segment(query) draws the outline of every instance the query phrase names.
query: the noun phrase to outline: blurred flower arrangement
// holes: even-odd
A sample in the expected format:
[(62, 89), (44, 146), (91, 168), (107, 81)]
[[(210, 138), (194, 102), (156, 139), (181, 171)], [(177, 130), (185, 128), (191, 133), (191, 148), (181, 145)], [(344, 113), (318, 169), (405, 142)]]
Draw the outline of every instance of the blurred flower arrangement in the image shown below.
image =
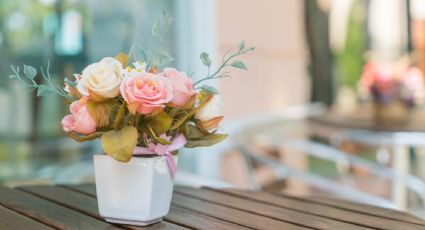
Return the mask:
[(393, 64), (386, 63), (370, 62), (365, 65), (358, 86), (360, 97), (363, 99), (372, 99), (374, 107), (374, 118), (376, 123), (382, 125), (396, 125), (401, 124), (407, 121), (409, 116), (409, 109), (424, 103), (425, 95), (424, 77), (420, 69), (417, 67), (409, 65), (404, 59), (399, 59), (401, 60)]
[(373, 62), (370, 62), (365, 65), (358, 86), (361, 99), (368, 99), (372, 98), (376, 103), (384, 104), (388, 104), (396, 100), (401, 100), (406, 107), (411, 107), (422, 104), (425, 98), (425, 92), (424, 77), (421, 70), (418, 67), (405, 65), (404, 63), (397, 64), (393, 64)]
[(174, 60), (161, 46), (167, 36), (172, 19), (165, 12), (152, 27), (152, 34), (158, 39), (158, 43), (150, 50), (141, 45), (142, 60), (134, 60), (134, 49), (128, 54), (121, 53), (115, 57), (107, 57), (86, 67), (81, 74), (75, 74), (72, 80), (68, 78), (64, 79), (65, 88), (54, 85), (51, 80), (48, 66), (45, 72), (41, 67), (41, 75), (34, 67), (23, 65), (23, 76), (19, 67), (11, 66), (13, 73), (10, 78), (18, 81), (31, 90), (37, 90), (37, 95), (42, 96), (52, 92), (64, 97), (69, 106), (70, 114), (65, 116), (62, 121), (63, 130), (72, 138), (78, 141), (89, 141), (97, 138), (101, 139), (102, 146), (106, 154), (121, 162), (127, 162), (134, 156), (148, 156), (165, 155), (170, 171), (174, 175), (176, 168), (172, 153), (184, 146), (189, 148), (201, 146), (208, 146), (218, 143), (227, 137), (227, 134), (218, 133), (217, 129), (223, 117), (221, 113), (222, 103), (217, 90), (209, 85), (201, 84), (207, 81), (221, 78), (230, 77), (226, 69), (230, 67), (246, 70), (246, 66), (242, 61), (234, 59), (248, 52), (253, 51), (254, 47), (247, 48), (243, 41), (235, 51), (226, 53), (222, 62), (216, 70), (212, 71), (212, 62), (207, 53), (202, 53), (199, 57), (208, 70), (207, 76), (195, 82), (187, 74), (173, 68), (159, 68)]

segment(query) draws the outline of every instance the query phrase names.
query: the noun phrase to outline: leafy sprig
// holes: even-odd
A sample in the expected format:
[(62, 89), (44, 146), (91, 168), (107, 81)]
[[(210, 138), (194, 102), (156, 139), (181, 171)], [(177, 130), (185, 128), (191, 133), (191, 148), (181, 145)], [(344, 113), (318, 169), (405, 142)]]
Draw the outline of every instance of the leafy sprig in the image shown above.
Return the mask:
[(212, 93), (216, 93), (215, 89), (209, 86), (196, 87), (201, 83), (205, 81), (222, 78), (230, 77), (229, 72), (223, 72), (224, 69), (228, 67), (232, 67), (240, 69), (247, 70), (247, 67), (244, 62), (234, 59), (237, 57), (254, 50), (255, 47), (246, 48), (244, 40), (239, 44), (237, 52), (230, 54), (231, 50), (227, 51), (224, 55), (222, 60), (222, 64), (218, 68), (218, 69), (211, 74), (211, 66), (212, 62), (210, 58), (208, 53), (202, 52), (200, 56), (201, 61), (208, 69), (207, 76), (197, 81), (193, 85), (194, 89), (198, 89), (201, 88)]
[(145, 61), (147, 65), (147, 69), (156, 66), (162, 66), (171, 62), (175, 60), (166, 50), (162, 48), (165, 43), (168, 39), (171, 31), (171, 26), (174, 19), (168, 15), (164, 10), (160, 18), (159, 16), (152, 27), (151, 31), (152, 35), (158, 39), (158, 42), (154, 45), (152, 49), (148, 49), (149, 45), (146, 41), (140, 45), (142, 57)]
[[(37, 75), (37, 71), (34, 67), (23, 64), (23, 77), (21, 74), (19, 66), (11, 65), (11, 69), (14, 74), (10, 75), (9, 78), (13, 80), (17, 80), (19, 82), (25, 87), (30, 90), (37, 90), (37, 96), (43, 96), (52, 93), (58, 94), (58, 95), (69, 99), (73, 98), (64, 89), (54, 83), (51, 78), (49, 70), (50, 66), (48, 62), (47, 67), (45, 72), (41, 66), (40, 69), (41, 75)], [(41, 81), (43, 81), (47, 84), (39, 83), (36, 80), (37, 76), (41, 76)], [(75, 83), (68, 80), (71, 85)]]

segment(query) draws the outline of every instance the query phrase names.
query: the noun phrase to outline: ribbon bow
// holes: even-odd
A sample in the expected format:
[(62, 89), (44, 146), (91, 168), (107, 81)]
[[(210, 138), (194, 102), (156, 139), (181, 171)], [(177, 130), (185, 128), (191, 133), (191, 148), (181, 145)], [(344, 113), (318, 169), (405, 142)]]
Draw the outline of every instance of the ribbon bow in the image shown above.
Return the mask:
[[(172, 144), (166, 145), (149, 143), (147, 148), (145, 147), (136, 147), (134, 151), (133, 155), (147, 155), (156, 154), (161, 156), (165, 156), (170, 173), (172, 178), (174, 178), (174, 176), (177, 170), (177, 168), (175, 160), (171, 153), (171, 152), (179, 149), (184, 146), (187, 142), (187, 141), (183, 134), (178, 134), (174, 139), (171, 143)], [(166, 139), (170, 139), (169, 137), (165, 136), (165, 134), (164, 134), (159, 137)]]

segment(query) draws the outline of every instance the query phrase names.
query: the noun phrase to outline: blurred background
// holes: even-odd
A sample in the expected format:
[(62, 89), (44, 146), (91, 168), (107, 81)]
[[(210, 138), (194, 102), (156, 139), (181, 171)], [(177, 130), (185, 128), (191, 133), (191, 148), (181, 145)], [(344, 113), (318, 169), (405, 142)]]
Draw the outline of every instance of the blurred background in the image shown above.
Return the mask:
[[(424, 168), (425, 116), (419, 99), (409, 106), (399, 105), (399, 97), (424, 86), (422, 73), (425, 68), (425, 3), (420, 0), (308, 0), (302, 1), (280, 0), (232, 0), (179, 1), (163, 0), (0, 0), (0, 184), (9, 185), (60, 183), (84, 183), (93, 181), (92, 155), (103, 152), (98, 141), (78, 143), (64, 136), (59, 123), (68, 110), (58, 96), (37, 97), (35, 92), (28, 92), (17, 83), (8, 79), (11, 65), (45, 66), (50, 62), (52, 76), (60, 85), (63, 78), (82, 71), (85, 66), (107, 56), (114, 56), (122, 51), (128, 52), (133, 44), (151, 41), (151, 25), (164, 9), (174, 18), (173, 31), (166, 45), (175, 60), (171, 65), (183, 71), (194, 72), (195, 79), (205, 73), (198, 55), (204, 51), (210, 53), (214, 63), (219, 63), (226, 51), (237, 46), (244, 39), (248, 46), (255, 46), (257, 50), (243, 57), (249, 71), (232, 71), (233, 79), (223, 79), (216, 83), (225, 103), (222, 130), (232, 135), (225, 142), (214, 147), (182, 150), (179, 157), (179, 171), (188, 174), (232, 184), (238, 187), (255, 190), (282, 191), (305, 196), (334, 196), (370, 204), (410, 211), (423, 217), (425, 212), (425, 172)], [(368, 100), (359, 90), (359, 83), (365, 75), (365, 65), (372, 62), (415, 69), (421, 78), (410, 84), (414, 88), (408, 88), (384, 103), (379, 102), (373, 90)], [(374, 76), (386, 75), (376, 71)], [(396, 85), (402, 84), (398, 77)], [(423, 95), (422, 90), (414, 95)]]

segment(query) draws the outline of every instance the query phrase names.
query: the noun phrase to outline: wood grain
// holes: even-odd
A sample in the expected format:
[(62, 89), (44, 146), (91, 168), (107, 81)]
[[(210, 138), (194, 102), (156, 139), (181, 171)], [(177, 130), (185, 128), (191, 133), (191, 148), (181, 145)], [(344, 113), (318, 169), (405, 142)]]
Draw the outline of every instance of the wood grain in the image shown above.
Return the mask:
[(230, 229), (252, 229), (247, 227), (246, 227), (225, 221), (209, 216), (205, 215), (201, 213), (173, 205), (172, 204), (170, 211), (165, 219), (176, 223), (185, 226), (190, 226), (190, 228), (201, 229), (227, 230)]
[[(415, 224), (410, 222), (395, 220), (390, 216), (393, 216), (393, 210), (385, 210), (389, 213), (386, 217), (372, 216), (368, 214), (360, 213), (346, 210), (330, 206), (318, 204), (301, 198), (297, 198), (289, 196), (282, 196), (279, 194), (275, 194), (264, 192), (250, 192), (231, 189), (228, 189), (219, 191), (239, 197), (266, 203), (270, 205), (282, 207), (307, 213), (340, 221), (366, 227), (385, 229), (421, 229), (425, 228), (425, 221), (418, 220), (419, 224)], [(396, 212), (399, 214), (405, 214), (401, 212)]]
[[(325, 206), (337, 208), (341, 210), (345, 210), (353, 213), (357, 213), (364, 214), (369, 217), (372, 216), (386, 218), (401, 222), (411, 223), (419, 225), (425, 226), (425, 220), (419, 218), (408, 213), (390, 209), (387, 209), (371, 205), (357, 203), (339, 199), (319, 196), (315, 197), (304, 197), (300, 198), (283, 194), (277, 194), (278, 196), (282, 196), (287, 197), (290, 199), (296, 199), (313, 204), (319, 204)], [(425, 227), (422, 228), (425, 229)]]
[[(28, 186), (26, 187), (21, 187), (18, 189), (32, 194), (43, 198), (56, 203), (62, 205), (90, 216), (103, 221), (103, 218), (99, 215), (97, 203), (96, 199), (90, 196), (67, 189), (62, 187), (54, 186)], [(157, 223), (150, 226), (141, 228), (142, 227), (131, 226), (125, 225), (120, 227), (127, 229), (147, 229), (151, 230), (162, 229), (174, 229), (172, 230), (181, 229), (187, 229), (169, 222), (162, 221), (162, 222)]]
[(233, 196), (216, 191), (204, 189), (203, 190), (179, 187), (174, 190), (180, 194), (193, 197), (221, 205), (239, 209), (240, 210), (247, 211), (254, 214), (268, 217), (306, 227), (322, 229), (368, 229), (368, 228), (340, 221), (309, 214), (303, 212), (266, 204), (265, 203)]
[(338, 128), (349, 128), (367, 130), (377, 131), (382, 132), (425, 132), (425, 125), (424, 121), (425, 113), (425, 109), (415, 109), (410, 112), (409, 119), (404, 123), (399, 124), (395, 123), (383, 125), (376, 122), (373, 117), (374, 113), (373, 109), (370, 107), (359, 107), (356, 112), (357, 113), (344, 114), (332, 109), (322, 114), (318, 115), (310, 116), (307, 121), (313, 125), (318, 125), (331, 127)]
[(257, 229), (286, 229), (290, 230), (294, 229), (314, 229), (289, 223), (260, 215), (254, 214), (249, 212), (231, 208), (221, 205), (216, 204), (199, 199), (189, 197), (174, 193), (173, 198), (173, 204), (177, 206), (210, 216), (247, 227)]
[[(197, 229), (224, 229), (222, 230), (231, 229), (247, 229), (249, 228), (226, 221), (219, 219), (191, 210), (180, 207), (172, 204), (169, 214), (163, 219), (168, 221), (184, 226)], [(96, 196), (95, 186), (87, 184), (83, 185), (68, 185), (64, 186), (65, 188), (80, 192), (94, 197)]]
[(0, 204), (23, 215), (39, 221), (54, 228), (61, 229), (79, 230), (84, 229), (123, 229), (121, 228), (104, 222), (78, 212), (40, 198), (15, 189), (0, 187)]
[(17, 230), (51, 230), (53, 229), (43, 224), (29, 218), (25, 216), (21, 215), (2, 206), (0, 206), (0, 229), (3, 230), (8, 230), (12, 229)]
[(28, 229), (28, 224), (35, 229), (51, 229), (43, 224), (58, 229), (189, 229), (308, 229), (383, 229), (389, 230), (425, 229), (425, 221), (403, 212), (328, 198), (313, 198), (295, 197), (280, 193), (258, 192), (253, 192), (230, 189), (220, 190), (206, 188), (198, 189), (175, 186), (171, 208), (169, 213), (162, 222), (144, 228), (124, 225), (112, 225), (105, 222), (98, 212), (95, 187), (92, 183), (83, 185), (43, 186), (29, 186), (16, 189), (0, 188), (0, 229), (10, 229), (10, 226), (24, 226), (20, 229)]

